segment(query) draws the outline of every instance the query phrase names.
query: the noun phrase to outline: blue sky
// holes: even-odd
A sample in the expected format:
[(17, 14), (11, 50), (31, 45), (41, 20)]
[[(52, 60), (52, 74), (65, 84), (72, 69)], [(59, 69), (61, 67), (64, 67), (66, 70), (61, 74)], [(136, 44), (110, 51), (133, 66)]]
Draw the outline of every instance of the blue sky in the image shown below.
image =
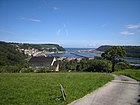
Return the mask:
[(140, 0), (0, 0), (0, 40), (5, 41), (33, 43), (56, 43), (61, 45), (64, 47), (97, 47), (101, 45), (140, 45)]

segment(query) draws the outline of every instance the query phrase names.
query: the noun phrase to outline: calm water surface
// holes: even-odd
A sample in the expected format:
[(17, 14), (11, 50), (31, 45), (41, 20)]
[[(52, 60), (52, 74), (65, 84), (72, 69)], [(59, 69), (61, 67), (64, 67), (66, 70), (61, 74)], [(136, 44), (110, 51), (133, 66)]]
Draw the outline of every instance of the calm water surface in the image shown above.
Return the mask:
[[(65, 48), (67, 52), (66, 53), (61, 53), (61, 54), (50, 54), (54, 56), (59, 56), (59, 57), (82, 58), (81, 56), (89, 57), (90, 59), (92, 57), (98, 56), (97, 54), (94, 53), (89, 53), (89, 52), (75, 52), (76, 50), (91, 50), (91, 49), (94, 50), (95, 48)], [(124, 60), (128, 61), (128, 62), (136, 62), (136, 63), (140, 63), (140, 58), (122, 58)], [(81, 56), (77, 56), (77, 55), (81, 55)], [(72, 53), (75, 53), (75, 54), (72, 54)], [(76, 54), (78, 54), (76, 55)]]

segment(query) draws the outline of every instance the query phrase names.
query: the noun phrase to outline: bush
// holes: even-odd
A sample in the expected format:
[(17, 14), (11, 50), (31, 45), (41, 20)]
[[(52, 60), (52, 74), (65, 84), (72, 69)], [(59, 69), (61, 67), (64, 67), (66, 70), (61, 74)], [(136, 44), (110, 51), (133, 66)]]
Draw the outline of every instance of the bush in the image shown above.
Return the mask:
[(129, 63), (125, 61), (121, 62), (119, 62), (115, 65), (115, 69), (116, 71), (120, 70), (129, 69), (130, 67)]
[(20, 71), (20, 67), (18, 66), (2, 66), (0, 69), (0, 73), (18, 73)]
[(20, 71), (20, 73), (27, 73), (31, 72), (30, 69), (26, 68), (22, 68)]
[(95, 60), (97, 59), (90, 60), (84, 59), (79, 62), (76, 61), (78, 60), (65, 61), (61, 62), (60, 69), (60, 70), (65, 71), (77, 71), (92, 72), (110, 72), (111, 70), (111, 62), (108, 60)]
[(29, 71), (32, 72), (39, 73), (43, 73), (51, 71), (55, 70), (54, 69), (54, 68), (50, 66), (45, 66), (47, 67), (43, 66), (45, 67), (33, 67), (29, 68)]
[(70, 71), (68, 70), (72, 71), (76, 71), (77, 68), (78, 70), (77, 65), (80, 64), (76, 61), (78, 60), (72, 60), (70, 61), (64, 61), (60, 62), (60, 70), (63, 71)]
[(31, 72), (40, 73), (45, 71), (44, 68), (38, 67), (33, 67), (29, 69)]
[(88, 60), (87, 62), (87, 66), (88, 65), (84, 71), (95, 72), (110, 72), (111, 70), (111, 62), (107, 60)]

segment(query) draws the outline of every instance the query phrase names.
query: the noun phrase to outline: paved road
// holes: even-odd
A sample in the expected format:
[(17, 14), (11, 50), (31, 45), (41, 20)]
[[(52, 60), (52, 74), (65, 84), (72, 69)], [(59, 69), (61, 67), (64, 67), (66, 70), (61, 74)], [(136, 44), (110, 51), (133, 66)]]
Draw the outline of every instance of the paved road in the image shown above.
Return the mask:
[(67, 105), (138, 105), (137, 102), (137, 101), (140, 97), (139, 98), (140, 92), (140, 82), (137, 82), (137, 81), (125, 76), (121, 76), (113, 75), (115, 78), (114, 80), (108, 83), (104, 86), (101, 88), (100, 88), (94, 92), (91, 93), (87, 95), (82, 98), (75, 101)]

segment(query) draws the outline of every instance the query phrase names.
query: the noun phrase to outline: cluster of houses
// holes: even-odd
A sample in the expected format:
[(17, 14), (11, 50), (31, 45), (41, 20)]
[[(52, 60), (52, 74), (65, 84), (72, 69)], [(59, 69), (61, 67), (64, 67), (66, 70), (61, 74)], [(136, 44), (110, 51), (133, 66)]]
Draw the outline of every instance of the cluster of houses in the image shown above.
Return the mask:
[(53, 51), (47, 51), (42, 49), (41, 51), (37, 49), (33, 48), (30, 48), (26, 49), (19, 49), (20, 52), (26, 54), (24, 55), (35, 56), (45, 56), (47, 54), (51, 54), (55, 52)]
[(57, 57), (49, 56), (46, 55), (51, 54), (56, 52), (52, 51), (47, 51), (42, 49), (41, 51), (37, 49), (33, 48), (22, 49), (18, 48), (18, 49), (20, 52), (25, 54), (26, 55), (30, 56), (31, 57), (29, 61), (29, 66), (30, 68), (34, 68), (35, 66), (35, 68), (44, 67), (53, 67), (54, 68), (53, 71), (59, 71), (59, 64), (60, 60), (63, 60)]

